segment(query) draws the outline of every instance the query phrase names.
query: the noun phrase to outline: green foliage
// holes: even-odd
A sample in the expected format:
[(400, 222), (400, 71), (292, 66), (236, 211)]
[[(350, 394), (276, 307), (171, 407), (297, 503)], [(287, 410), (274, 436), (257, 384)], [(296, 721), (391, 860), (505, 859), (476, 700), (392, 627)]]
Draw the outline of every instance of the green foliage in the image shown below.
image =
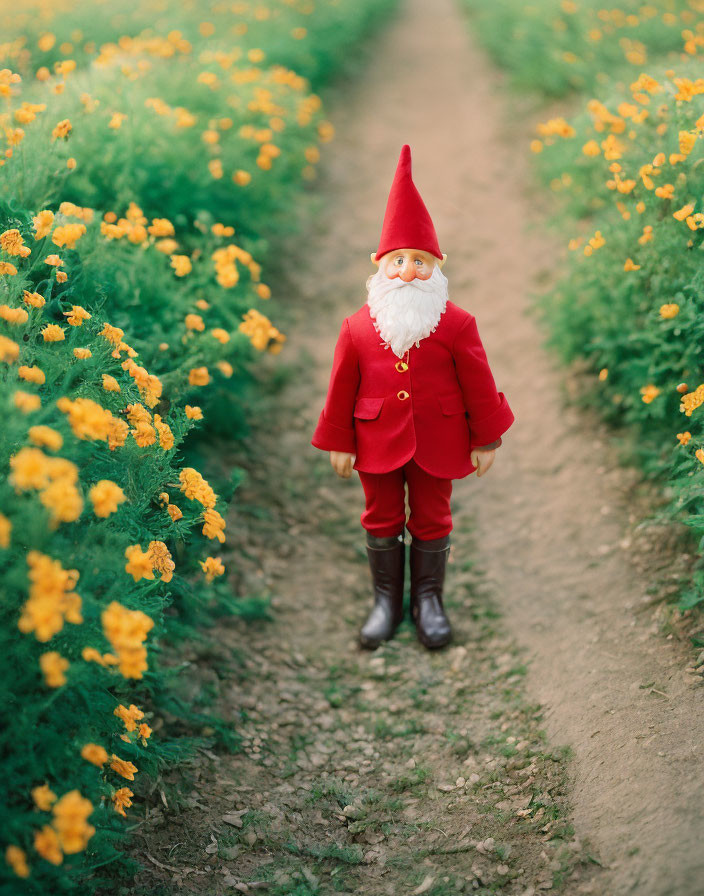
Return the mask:
[[(704, 401), (704, 373), (701, 360), (704, 347), (704, 276), (701, 271), (704, 247), (704, 87), (696, 54), (702, 43), (699, 4), (671, 2), (665, 12), (621, 2), (618, 9), (602, 10), (594, 3), (563, 3), (557, 24), (557, 4), (546, 3), (538, 7), (552, 24), (541, 45), (496, 48), (499, 23), (508, 28), (508, 2), (484, 7), (477, 20), (481, 36), (521, 83), (550, 95), (576, 88), (592, 90), (599, 82), (598, 98), (586, 94), (583, 110), (570, 118), (556, 117), (539, 124), (533, 145), (538, 175), (556, 196), (552, 224), (559, 233), (572, 232), (555, 286), (537, 297), (537, 305), (548, 328), (550, 344), (566, 363), (579, 360), (591, 382), (579, 397), (599, 410), (610, 423), (633, 436), (631, 456), (641, 464), (644, 474), (662, 483), (671, 501), (662, 513), (691, 527), (704, 554), (704, 430), (700, 406)], [(704, 601), (702, 567), (679, 600), (679, 609), (688, 610)], [(511, 21), (516, 33), (534, 33), (536, 8), (528, 7)], [(681, 29), (684, 52), (675, 57), (666, 54)], [(590, 27), (602, 28), (597, 43), (588, 36)], [(532, 54), (544, 55), (544, 72), (540, 71)], [(543, 42), (561, 34), (552, 51)], [(571, 48), (578, 61), (558, 57)], [(568, 75), (582, 66), (583, 76), (575, 80)], [(595, 26), (594, 16), (611, 27)], [(624, 51), (634, 58), (617, 61)]]
[(550, 97), (558, 97), (577, 91), (596, 91), (618, 74), (631, 81), (653, 60), (681, 53), (684, 43), (683, 32), (694, 29), (698, 11), (697, 0), (670, 0), (666, 4), (644, 3), (640, 0), (620, 0), (617, 6), (606, 5), (597, 0), (496, 0), (488, 4), (482, 0), (463, 0), (474, 29), (497, 63), (509, 71), (514, 88), (535, 91)]
[(235, 750), (240, 740), (232, 725), (207, 715), (208, 694), (191, 701), (180, 687), (188, 661), (174, 667), (166, 646), (192, 639), (224, 613), (257, 620), (268, 615), (268, 595), (233, 596), (213, 548), (223, 542), (226, 508), (242, 476), (237, 470), (214, 491), (193, 466), (192, 433), (244, 440), (266, 390), (267, 364), (285, 338), (259, 309), (272, 292), (260, 275), (282, 237), (299, 226), (296, 205), (314, 179), (320, 144), (332, 138), (316, 89), (349, 65), (355, 48), (394, 0), (297, 0), (264, 7), (167, 4), (75, 4), (14, 12), (3, 29), (0, 125), (0, 503), (0, 670), (5, 682), (8, 720), (0, 737), (4, 773), (0, 789), (0, 893), (90, 893), (135, 870), (123, 853), (131, 810), (153, 789), (163, 769), (181, 762), (207, 734)]

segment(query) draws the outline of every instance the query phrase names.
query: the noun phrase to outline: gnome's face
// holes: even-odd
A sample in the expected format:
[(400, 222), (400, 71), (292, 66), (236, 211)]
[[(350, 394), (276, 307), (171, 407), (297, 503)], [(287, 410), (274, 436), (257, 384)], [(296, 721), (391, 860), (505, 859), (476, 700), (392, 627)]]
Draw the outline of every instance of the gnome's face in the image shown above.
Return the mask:
[(403, 249), (393, 251), (381, 257), (378, 271), (367, 280), (368, 304), (371, 318), (382, 339), (398, 357), (402, 358), (412, 345), (417, 344), (434, 331), (445, 309), (448, 298), (448, 283), (440, 268), (442, 263), (423, 250)]
[(404, 248), (392, 251), (383, 256), (380, 262), (379, 267), (386, 275), (390, 279), (397, 277), (408, 284), (415, 279), (426, 280), (430, 278), (437, 259), (430, 253), (423, 250), (418, 250), (410, 248)]

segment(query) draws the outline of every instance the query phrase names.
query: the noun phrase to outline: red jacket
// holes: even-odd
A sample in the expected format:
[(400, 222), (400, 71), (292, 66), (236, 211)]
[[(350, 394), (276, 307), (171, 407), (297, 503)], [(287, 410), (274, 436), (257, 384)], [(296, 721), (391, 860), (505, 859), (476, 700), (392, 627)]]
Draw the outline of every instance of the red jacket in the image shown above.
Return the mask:
[(367, 304), (343, 321), (336, 346), (327, 398), (311, 443), (320, 450), (356, 453), (355, 470), (371, 473), (385, 473), (400, 467), (412, 458), (426, 471), (441, 478), (462, 478), (475, 470), (469, 451), (497, 440), (515, 420), (503, 392), (498, 392), (472, 315), (449, 300), (435, 331), (410, 348), (403, 362), (385, 346), (374, 326)]

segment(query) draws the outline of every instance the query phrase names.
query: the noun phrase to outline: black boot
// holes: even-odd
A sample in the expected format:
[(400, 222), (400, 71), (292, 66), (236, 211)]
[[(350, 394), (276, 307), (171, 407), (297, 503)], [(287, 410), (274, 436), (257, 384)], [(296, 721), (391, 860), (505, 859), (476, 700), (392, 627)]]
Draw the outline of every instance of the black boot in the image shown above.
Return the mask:
[(449, 553), (449, 535), (438, 539), (423, 541), (413, 537), (410, 553), (411, 589), (411, 616), (416, 626), (418, 638), (425, 647), (430, 648), (442, 647), (451, 640), (452, 632), (450, 624), (443, 607), (443, 588), (447, 558)]
[(373, 650), (383, 641), (392, 638), (403, 617), (403, 587), (405, 556), (405, 546), (403, 540), (403, 535), (380, 538), (367, 533), (367, 551), (372, 578), (374, 593), (374, 605), (359, 635), (360, 645)]

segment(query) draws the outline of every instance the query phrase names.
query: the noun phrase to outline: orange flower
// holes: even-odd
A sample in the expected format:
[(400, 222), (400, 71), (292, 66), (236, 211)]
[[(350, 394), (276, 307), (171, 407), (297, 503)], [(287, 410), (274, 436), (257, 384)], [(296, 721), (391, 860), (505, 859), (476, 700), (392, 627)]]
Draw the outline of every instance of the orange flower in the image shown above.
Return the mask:
[(42, 335), (45, 342), (56, 342), (65, 340), (65, 333), (60, 326), (53, 324), (49, 324), (42, 329)]
[(196, 406), (185, 405), (184, 409), (187, 417), (190, 419), (197, 420), (203, 419), (202, 411), (200, 407)]
[(19, 355), (19, 345), (13, 341), (1, 335), (0, 336), (0, 361), (8, 363), (12, 363), (18, 359)]
[(132, 763), (122, 759), (113, 753), (111, 757), (110, 768), (122, 776), (131, 781), (134, 780), (134, 776), (138, 771), (137, 767)]
[(125, 809), (132, 805), (131, 797), (134, 796), (133, 792), (127, 787), (122, 787), (115, 791), (112, 797), (113, 805), (116, 811), (124, 817), (126, 817)]
[(118, 393), (121, 392), (121, 388), (117, 380), (112, 375), (102, 374), (102, 386), (105, 391), (109, 391)]
[(24, 413), (29, 413), (38, 409), (41, 405), (41, 400), (39, 396), (19, 390), (16, 390), (13, 397), (15, 406)]
[(83, 322), (91, 318), (93, 316), (85, 310), (82, 306), (74, 305), (71, 310), (63, 313), (66, 317), (68, 323), (72, 326), (82, 326)]
[(145, 579), (154, 579), (154, 575), (151, 558), (149, 552), (142, 552), (140, 545), (132, 545), (125, 549), (125, 557), (129, 560), (125, 567), (125, 571), (131, 575), (135, 582)]
[(205, 324), (201, 316), (193, 313), (191, 313), (186, 316), (185, 321), (186, 328), (190, 330), (196, 330), (202, 332), (205, 328)]
[(30, 870), (26, 858), (26, 853), (16, 845), (12, 844), (7, 846), (5, 853), (5, 858), (7, 862), (18, 877), (27, 878), (30, 874)]
[(93, 811), (93, 807), (89, 800), (83, 798), (78, 790), (74, 790), (67, 793), (54, 805), (53, 810), (54, 817), (53, 826), (57, 832), (62, 849), (67, 854), (76, 853), (86, 848), (88, 841), (95, 832), (95, 828), (86, 821)]
[(144, 713), (136, 705), (132, 704), (128, 708), (121, 704), (114, 709), (114, 715), (122, 719), (127, 731), (131, 731), (135, 730), (137, 726), (137, 722), (144, 718)]
[(59, 865), (63, 862), (63, 857), (57, 832), (50, 825), (46, 825), (40, 830), (34, 832), (34, 846), (37, 853), (46, 860), (55, 865)]
[(81, 757), (98, 767), (102, 767), (108, 759), (108, 753), (102, 746), (91, 743), (86, 743), (81, 750)]
[(45, 425), (38, 425), (30, 428), (28, 434), (30, 441), (34, 444), (40, 447), (45, 447), (51, 450), (57, 451), (63, 446), (63, 438), (57, 431)]
[(199, 561), (201, 567), (206, 575), (206, 581), (211, 582), (215, 577), (223, 575), (225, 571), (224, 566), (220, 558), (207, 557), (205, 561)]
[(126, 499), (123, 489), (113, 482), (109, 480), (99, 480), (96, 484), (91, 487), (89, 491), (89, 496), (94, 508), (95, 515), (99, 517), (104, 518), (117, 511), (119, 504), (123, 503)]
[(188, 380), (190, 385), (203, 386), (207, 385), (210, 381), (210, 376), (207, 367), (192, 368), (189, 373), (189, 378)]
[(83, 360), (87, 359), (92, 357), (92, 352), (87, 348), (82, 347), (78, 347), (73, 349), (73, 353), (76, 358)]
[(4, 514), (0, 513), (0, 548), (5, 549), (9, 547), (12, 528), (12, 523)]
[(36, 365), (32, 366), (22, 365), (18, 368), (18, 376), (26, 381), (41, 385), (45, 383), (46, 379), (44, 372)]
[(36, 806), (43, 811), (49, 811), (52, 805), (57, 799), (56, 795), (51, 790), (46, 783), (44, 784), (33, 788), (31, 792)]
[(69, 661), (63, 657), (56, 651), (50, 651), (40, 654), (39, 663), (47, 685), (54, 688), (59, 687), (65, 684), (67, 680), (64, 673), (69, 666)]

